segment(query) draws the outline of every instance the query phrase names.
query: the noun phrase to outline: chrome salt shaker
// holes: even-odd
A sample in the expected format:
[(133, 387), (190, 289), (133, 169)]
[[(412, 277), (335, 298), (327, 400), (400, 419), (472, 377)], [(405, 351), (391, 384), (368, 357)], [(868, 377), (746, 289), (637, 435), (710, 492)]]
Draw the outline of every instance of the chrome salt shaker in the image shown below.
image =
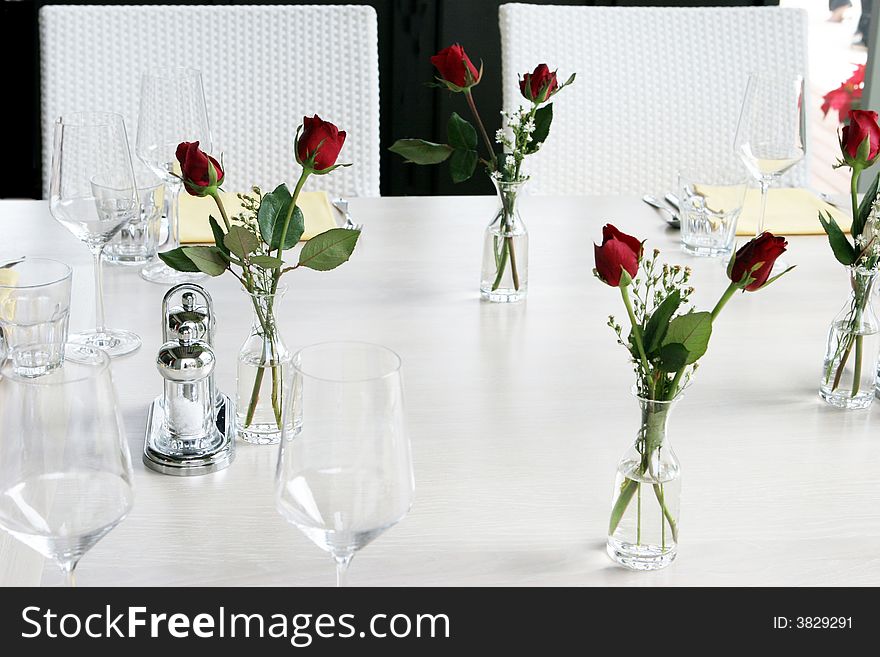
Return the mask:
[(208, 343), (194, 338), (195, 326), (185, 323), (177, 328), (178, 340), (165, 343), (159, 351), (156, 362), (157, 367), (164, 380), (163, 406), (165, 411), (163, 430), (169, 438), (172, 449), (183, 454), (199, 452), (216, 446), (219, 435), (214, 429), (214, 406), (211, 379), (215, 366), (215, 356)]

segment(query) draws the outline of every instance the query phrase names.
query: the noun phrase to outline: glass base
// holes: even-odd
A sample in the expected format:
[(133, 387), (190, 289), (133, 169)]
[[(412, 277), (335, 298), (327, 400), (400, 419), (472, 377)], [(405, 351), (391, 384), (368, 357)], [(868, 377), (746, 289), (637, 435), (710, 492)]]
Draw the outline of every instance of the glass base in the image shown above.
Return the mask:
[(487, 301), (495, 303), (514, 303), (525, 299), (527, 292), (527, 288), (522, 287), (518, 290), (511, 288), (498, 288), (492, 291), (491, 287), (481, 287), (481, 298)]
[(115, 266), (117, 265), (130, 267), (145, 266), (152, 262), (152, 257), (146, 255), (122, 254), (112, 253), (105, 249), (103, 256), (104, 263)]
[(725, 259), (724, 264), (726, 266), (732, 252), (732, 247), (720, 247), (704, 245), (693, 245), (682, 242), (681, 249), (684, 253), (698, 257), (720, 257)]
[(114, 329), (106, 329), (101, 332), (93, 330), (76, 333), (69, 336), (69, 342), (73, 344), (100, 348), (112, 358), (122, 356), (136, 351), (141, 345), (141, 338), (136, 334), (130, 331)]
[(238, 437), (244, 441), (256, 445), (276, 445), (280, 443), (281, 436), (281, 432), (275, 423), (268, 423), (264, 424), (258, 423), (253, 423), (248, 427), (244, 429), (244, 420), (239, 417), (239, 425), (237, 433)]
[(848, 390), (831, 391), (830, 388), (820, 387), (820, 396), (826, 403), (837, 408), (855, 410), (868, 409), (871, 405), (875, 397), (875, 391), (871, 390), (860, 392), (855, 396)]
[(140, 270), (141, 277), (150, 282), (160, 284), (169, 284), (174, 285), (187, 282), (196, 282), (201, 281), (207, 278), (206, 274), (201, 273), (179, 272), (167, 266), (163, 261), (157, 259)]
[(613, 561), (631, 570), (647, 571), (658, 570), (670, 565), (675, 559), (677, 555), (677, 547), (663, 549), (660, 545), (639, 545), (618, 541), (609, 537), (606, 544), (606, 552)]

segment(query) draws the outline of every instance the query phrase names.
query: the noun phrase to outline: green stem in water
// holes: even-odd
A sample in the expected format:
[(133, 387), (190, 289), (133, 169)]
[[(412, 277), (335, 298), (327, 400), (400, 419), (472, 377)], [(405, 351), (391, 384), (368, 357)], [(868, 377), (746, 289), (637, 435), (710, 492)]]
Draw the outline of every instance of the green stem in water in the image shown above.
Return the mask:
[(641, 482), (637, 482), (637, 540), (637, 545), (641, 545)]
[(855, 357), (853, 376), (853, 381), (851, 397), (856, 397), (860, 390), (860, 381), (862, 366), (863, 336), (860, 334), (855, 337), (855, 350), (854, 359)]

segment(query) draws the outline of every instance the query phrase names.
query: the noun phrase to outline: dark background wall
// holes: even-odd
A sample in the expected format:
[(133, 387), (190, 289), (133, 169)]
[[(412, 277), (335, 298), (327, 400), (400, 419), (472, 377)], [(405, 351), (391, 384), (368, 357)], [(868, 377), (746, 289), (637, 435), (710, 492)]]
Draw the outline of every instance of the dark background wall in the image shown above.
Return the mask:
[[(414, 137), (443, 141), (446, 121), (451, 111), (466, 112), (461, 96), (425, 86), (434, 76), (429, 56), (453, 42), (460, 42), (475, 61), (484, 61), (484, 78), (474, 92), (490, 135), (500, 126), (501, 93), (500, 70), (500, 37), (497, 18), (500, 0), (313, 0), (302, 2), (264, 0), (258, 3), (133, 0), (93, 2), (44, 2), (40, 0), (0, 0), (0, 56), (7, 93), (2, 100), (4, 121), (2, 139), (4, 153), (0, 173), (0, 197), (40, 197), (41, 176), (40, 145), (39, 51), (37, 12), (45, 4), (367, 4), (375, 7), (378, 17), (381, 111), (381, 191), (383, 195), (475, 194), (492, 193), (488, 180), (480, 176), (454, 186), (445, 167), (413, 167), (384, 150), (397, 138)], [(624, 0), (618, 1), (528, 0), (531, 4), (674, 6), (731, 5), (777, 5), (779, 0), (719, 0), (709, 3), (684, 0)]]

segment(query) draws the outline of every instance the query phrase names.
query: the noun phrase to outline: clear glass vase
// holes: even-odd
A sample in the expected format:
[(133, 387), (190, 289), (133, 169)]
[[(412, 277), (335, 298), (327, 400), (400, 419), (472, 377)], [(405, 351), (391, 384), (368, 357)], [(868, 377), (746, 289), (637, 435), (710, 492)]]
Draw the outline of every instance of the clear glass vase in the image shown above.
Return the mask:
[(292, 380), (292, 356), (283, 341), (276, 320), (278, 306), (287, 288), (280, 285), (274, 295), (257, 292), (249, 295), (254, 315), (252, 328), (239, 353), (236, 391), (236, 422), (238, 437), (253, 444), (267, 445), (280, 443), (284, 415), (282, 405), (287, 398)]
[(496, 181), (495, 184), (499, 198), (499, 209), (486, 230), (484, 243), (480, 290), (482, 298), (492, 302), (509, 303), (523, 300), (527, 294), (528, 280), (528, 232), (519, 214), (517, 199), (525, 181), (513, 182)]
[(676, 398), (670, 401), (658, 401), (637, 397), (641, 410), (641, 424), (634, 443), (618, 463), (606, 549), (610, 557), (619, 564), (634, 570), (656, 570), (668, 565), (676, 558), (679, 533), (680, 472), (679, 462), (667, 440), (667, 425), (669, 416), (674, 406), (681, 397), (680, 393)]
[(830, 327), (820, 383), (820, 396), (831, 406), (848, 409), (864, 409), (870, 406), (874, 398), (875, 380), (877, 376), (877, 360), (880, 349), (880, 328), (871, 301), (871, 295), (878, 271), (852, 266), (849, 271), (851, 286), (850, 298), (835, 318)]

